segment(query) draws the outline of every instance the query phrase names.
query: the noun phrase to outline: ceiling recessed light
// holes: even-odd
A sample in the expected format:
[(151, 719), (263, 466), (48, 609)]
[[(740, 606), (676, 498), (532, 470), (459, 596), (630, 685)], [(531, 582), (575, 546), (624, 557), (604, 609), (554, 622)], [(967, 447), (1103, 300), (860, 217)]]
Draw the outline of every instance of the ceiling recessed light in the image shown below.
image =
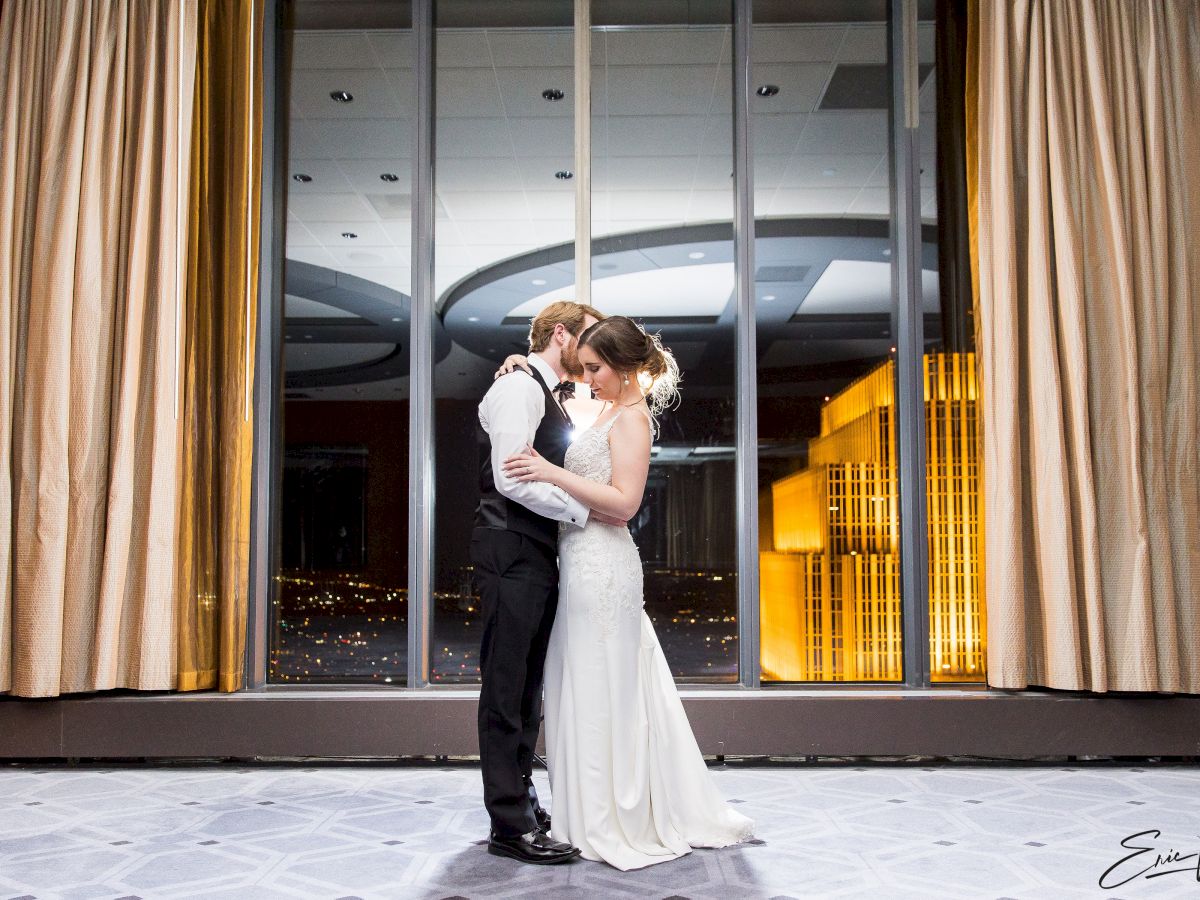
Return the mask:
[(302, 173), (297, 173), (292, 176), (293, 180), (299, 183), (308, 183), (313, 180), (312, 176)]
[(762, 300), (765, 301), (772, 301), (776, 299), (776, 295), (770, 294), (766, 294), (768, 295), (763, 295)]
[(398, 175), (386, 171), (379, 176), (382, 181), (390, 183), (394, 183), (400, 180)]
[(312, 339), (312, 335), (310, 334), (305, 334), (304, 337), (306, 339)]
[(573, 178), (573, 172), (566, 170), (560, 170), (555, 173), (555, 178), (561, 180), (569, 180)]
[(393, 322), (401, 322), (403, 318), (399, 317), (392, 317), (391, 320)]
[(756, 90), (756, 95), (763, 97), (774, 97), (779, 93), (780, 89), (777, 85), (769, 84), (762, 84)]
[(547, 283), (546, 279), (540, 278), (532, 279), (531, 283), (536, 286), (542, 286)]
[(561, 101), (565, 95), (561, 89), (555, 88), (548, 88), (542, 92), (541, 96), (546, 100), (550, 102), (554, 102)]
[(342, 90), (335, 90), (330, 93), (330, 98), (336, 102), (343, 103), (348, 103), (353, 101), (353, 95), (346, 91)]
[(469, 316), (467, 320), (474, 323), (479, 321), (479, 317), (477, 316)]
[(693, 251), (688, 253), (688, 258), (695, 260), (702, 259), (705, 257), (705, 253), (698, 251)]
[(890, 256), (892, 252), (890, 248), (886, 248), (882, 250), (882, 254), (886, 257)]
[(341, 236), (346, 239), (357, 239), (358, 235), (355, 233), (347, 231), (342, 233), (341, 232)]

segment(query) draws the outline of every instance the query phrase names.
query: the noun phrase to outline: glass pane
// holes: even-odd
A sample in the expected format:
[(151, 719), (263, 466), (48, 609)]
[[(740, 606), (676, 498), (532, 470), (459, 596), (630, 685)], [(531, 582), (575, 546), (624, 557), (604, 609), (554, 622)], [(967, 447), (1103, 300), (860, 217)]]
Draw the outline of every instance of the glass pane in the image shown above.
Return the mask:
[[(592, 151), (593, 303), (606, 313), (627, 315), (640, 321), (674, 352), (683, 374), (680, 405), (662, 416), (642, 508), (630, 527), (644, 564), (645, 605), (677, 681), (732, 682), (738, 678), (736, 485), (734, 451), (737, 412), (735, 403), (732, 109), (732, 4), (715, 3), (672, 22), (669, 9), (637, 10), (627, 5), (601, 2), (593, 5), (592, 99)], [(581, 418), (595, 418), (598, 404)]]
[(434, 372), (436, 498), (434, 600), (430, 681), (437, 683), (478, 682), (482, 624), (473, 588), (469, 549), (479, 491), (478, 406), (499, 363), (510, 353), (528, 351), (529, 302), (573, 280), (574, 185), (555, 174), (573, 169), (573, 45), (571, 0), (544, 5), (542, 12), (525, 15), (511, 5), (438, 0), (436, 55), (435, 286), (443, 343)]
[[(887, 22), (857, 9), (855, 21), (822, 19), (811, 3), (756, 3), (752, 63), (756, 95), (752, 108), (755, 191), (759, 454), (761, 659), (763, 682), (900, 681), (903, 675), (895, 434), (889, 179)], [(924, 278), (927, 303), (936, 297), (936, 271)]]
[[(606, 312), (633, 314), (662, 335), (685, 369), (685, 403), (663, 421), (643, 508), (630, 526), (645, 562), (646, 604), (677, 677), (704, 680), (736, 679), (736, 547), (733, 529), (733, 381), (729, 13), (713, 24), (650, 27), (595, 4), (593, 44), (593, 303)], [(488, 9), (489, 21), (453, 21), (457, 4), (444, 0), (439, 6), (437, 153), (438, 232), (436, 241), (439, 310), (453, 349), (435, 373), (438, 485), (436, 602), (432, 659), (434, 683), (477, 680), (479, 631), (467, 553), (477, 493), (476, 408), (499, 361), (511, 351), (525, 352), (529, 319), (549, 301), (574, 298), (573, 4), (547, 4), (542, 21), (508, 24), (503, 4)], [(663, 117), (654, 94), (659, 84), (672, 84), (671, 117)], [(599, 411), (583, 398), (572, 404), (583, 425)]]
[[(937, 76), (935, 71), (923, 82), (920, 97), (920, 169), (922, 216), (929, 244), (925, 249), (926, 265), (941, 273), (936, 307), (928, 315), (924, 361), (925, 417), (928, 462), (927, 486), (930, 622), (930, 671), (933, 682), (985, 682), (986, 661), (986, 613), (982, 589), (982, 534), (976, 375), (966, 230), (965, 164), (963, 158), (938, 159), (939, 116)], [(962, 98), (965, 34), (945, 48), (949, 89)], [(920, 61), (924, 66), (935, 63), (935, 22), (919, 24)], [(962, 134), (962, 102), (947, 112), (950, 132)], [(939, 218), (939, 183), (949, 208)], [(961, 142), (948, 141), (945, 151), (961, 151)], [(950, 262), (942, 273), (941, 260)]]
[(407, 558), (409, 245), (412, 43), (408, 21), (397, 20), (394, 30), (297, 31), (292, 33), (285, 280), (284, 443), (280, 519), (281, 563), (273, 606), (270, 680), (282, 682), (404, 682), (407, 663)]

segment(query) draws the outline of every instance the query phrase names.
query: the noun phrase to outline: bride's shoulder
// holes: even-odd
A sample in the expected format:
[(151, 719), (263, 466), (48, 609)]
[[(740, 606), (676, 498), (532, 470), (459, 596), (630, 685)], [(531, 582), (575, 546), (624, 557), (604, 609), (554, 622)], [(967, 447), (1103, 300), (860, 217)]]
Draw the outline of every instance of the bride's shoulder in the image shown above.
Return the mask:
[(641, 442), (646, 442), (652, 439), (653, 432), (649, 410), (642, 404), (625, 408), (615, 419), (611, 433), (619, 439)]

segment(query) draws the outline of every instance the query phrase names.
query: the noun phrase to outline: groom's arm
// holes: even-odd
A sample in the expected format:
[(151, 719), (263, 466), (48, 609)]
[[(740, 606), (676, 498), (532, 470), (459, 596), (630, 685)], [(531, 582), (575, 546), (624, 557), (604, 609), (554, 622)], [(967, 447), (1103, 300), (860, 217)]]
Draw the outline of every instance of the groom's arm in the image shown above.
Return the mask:
[(589, 508), (561, 488), (542, 482), (524, 482), (511, 479), (504, 474), (503, 459), (524, 451), (531, 445), (539, 423), (545, 411), (544, 395), (533, 379), (514, 374), (497, 380), (488, 391), (479, 407), (480, 422), (490, 438), (492, 475), (498, 492), (541, 516), (583, 526), (589, 517)]

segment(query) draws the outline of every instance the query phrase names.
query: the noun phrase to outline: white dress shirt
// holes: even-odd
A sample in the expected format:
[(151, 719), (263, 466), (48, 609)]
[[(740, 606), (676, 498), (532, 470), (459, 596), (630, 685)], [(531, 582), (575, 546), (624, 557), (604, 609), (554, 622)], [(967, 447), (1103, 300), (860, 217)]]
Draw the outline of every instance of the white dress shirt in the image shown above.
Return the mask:
[[(513, 480), (503, 475), (503, 459), (531, 448), (539, 424), (546, 413), (544, 392), (534, 378), (515, 372), (496, 379), (479, 405), (479, 421), (490, 438), (492, 474), (496, 488), (501, 495), (544, 517), (583, 526), (591, 510), (560, 488), (545, 482)], [(547, 363), (536, 355), (529, 355), (528, 360), (552, 391), (558, 383), (557, 375)]]

